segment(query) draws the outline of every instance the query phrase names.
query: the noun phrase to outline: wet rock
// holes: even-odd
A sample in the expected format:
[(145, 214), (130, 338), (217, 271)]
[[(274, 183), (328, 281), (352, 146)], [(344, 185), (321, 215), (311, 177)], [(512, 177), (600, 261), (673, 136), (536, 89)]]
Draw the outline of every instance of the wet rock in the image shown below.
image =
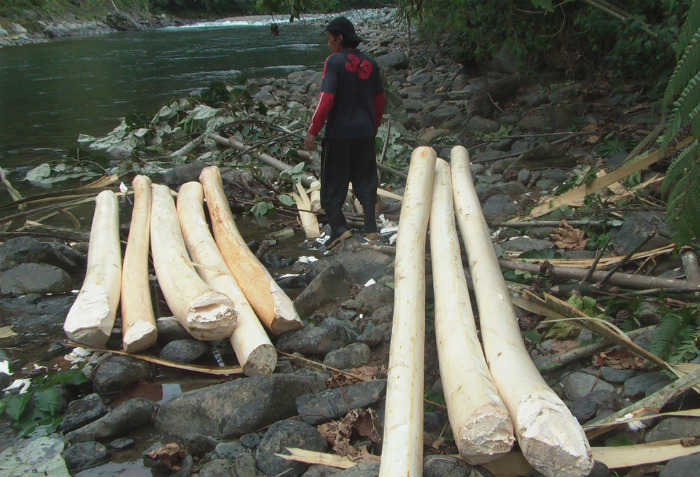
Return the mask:
[(515, 181), (492, 184), (483, 192), (479, 196), (479, 198), (482, 202), (495, 195), (503, 194), (514, 200), (519, 200), (527, 191), (526, 187), (519, 182)]
[(159, 355), (161, 359), (183, 363), (191, 363), (206, 355), (209, 351), (209, 346), (204, 342), (192, 339), (185, 340), (177, 340), (169, 342), (168, 344), (164, 346)]
[(340, 388), (330, 389), (319, 393), (300, 396), (296, 401), (296, 407), (298, 415), (304, 415), (303, 420), (310, 424), (315, 425), (344, 416), (349, 410), (368, 407), (383, 398), (386, 388), (386, 380), (370, 381)]
[(149, 379), (151, 372), (151, 366), (146, 362), (125, 356), (109, 356), (100, 364), (95, 373), (94, 380), (94, 386), (97, 393), (104, 394), (117, 393), (131, 385), (140, 381)]
[(29, 333), (33, 335), (39, 330), (43, 333), (62, 332), (62, 327), (66, 316), (75, 299), (72, 295), (58, 295), (44, 296), (33, 294), (23, 296), (0, 299), (0, 315), (11, 324), (15, 333)]
[(571, 406), (571, 413), (582, 423), (587, 422), (598, 415), (599, 411), (604, 410), (611, 411), (619, 409), (619, 405), (616, 393), (606, 390), (596, 390), (588, 394), (575, 400)]
[(371, 348), (376, 347), (386, 342), (389, 342), (391, 335), (391, 325), (388, 323), (384, 323), (376, 326), (370, 321), (365, 327), (361, 335), (356, 340), (357, 343), (363, 343), (367, 345)]
[(446, 414), (435, 412), (424, 412), (424, 431), (430, 433), (439, 433), (443, 428), (445, 424), (448, 420), (448, 416)]
[(430, 455), (424, 458), (424, 462), (423, 477), (468, 477), (471, 475), (472, 467), (463, 460), (454, 456), (442, 455)]
[(497, 121), (492, 120), (481, 116), (472, 116), (463, 126), (466, 132), (477, 132), (485, 134), (491, 134), (499, 131), (501, 124)]
[(409, 65), (409, 60), (408, 56), (404, 53), (400, 51), (394, 51), (392, 52), (375, 58), (378, 65), (381, 69), (391, 70), (389, 69), (397, 70), (406, 69)]
[(364, 462), (345, 470), (337, 474), (333, 474), (339, 477), (378, 477), (379, 474), (380, 464), (376, 463), (368, 462)]
[(669, 383), (671, 381), (663, 372), (645, 372), (632, 377), (624, 382), (623, 397), (626, 397), (635, 400), (645, 396), (655, 391)]
[(104, 416), (108, 411), (101, 397), (98, 394), (94, 393), (73, 401), (69, 404), (60, 427), (64, 434), (84, 426), (89, 423)]
[(349, 369), (359, 367), (368, 363), (370, 358), (371, 352), (369, 346), (363, 343), (352, 343), (340, 349), (332, 351), (326, 355), (323, 361), (324, 365), (339, 369)]
[(309, 325), (300, 330), (290, 332), (280, 335), (277, 342), (277, 348), (288, 353), (293, 353), (297, 352), (306, 355), (324, 355), (334, 350), (341, 348), (354, 340), (358, 334), (353, 332), (347, 325), (347, 323), (334, 319), (327, 319), (317, 326)]
[(295, 259), (290, 257), (283, 257), (276, 253), (272, 252), (268, 252), (263, 255), (261, 261), (267, 268), (272, 270), (284, 267), (289, 267), (294, 263)]
[(158, 431), (177, 437), (186, 435), (194, 429), (203, 434), (219, 438), (229, 438), (252, 432), (278, 420), (287, 418), (296, 414), (295, 401), (297, 397), (314, 391), (315, 379), (311, 376), (282, 374), (253, 376), (187, 392), (163, 404), (157, 413), (155, 424)]
[(321, 271), (297, 297), (294, 301), (295, 308), (301, 317), (311, 316), (315, 311), (324, 306), (335, 301), (340, 297), (345, 296), (353, 286), (354, 282), (342, 264), (338, 263), (334, 263)]
[(320, 465), (312, 465), (303, 475), (303, 477), (328, 477), (332, 475), (338, 475), (341, 471), (340, 469), (328, 466)]
[(92, 468), (110, 460), (110, 454), (107, 448), (98, 442), (82, 442), (74, 445), (63, 451), (62, 455), (67, 467), (72, 473), (76, 473), (86, 469)]
[(594, 461), (593, 467), (587, 477), (609, 477), (612, 475), (611, 472), (605, 464), (599, 461)]
[(199, 180), (199, 176), (204, 167), (208, 167), (206, 163), (201, 161), (197, 161), (176, 166), (166, 172), (163, 176), (163, 183), (172, 188), (176, 189), (184, 183)]
[(158, 333), (158, 342), (163, 343), (167, 343), (178, 340), (184, 340), (191, 339), (191, 336), (174, 316), (159, 317), (156, 324)]
[(140, 30), (140, 26), (138, 24), (129, 14), (119, 11), (114, 12), (109, 12), (105, 18), (105, 22), (111, 27), (118, 31), (136, 31)]
[(189, 433), (184, 437), (185, 447), (189, 454), (195, 457), (201, 457), (210, 452), (214, 451), (220, 441), (212, 437), (198, 433)]
[(322, 269), (334, 263), (339, 263), (343, 265), (354, 281), (360, 284), (364, 284), (371, 279), (379, 280), (385, 273), (388, 267), (393, 263), (393, 259), (387, 255), (375, 250), (362, 250), (358, 251), (347, 251), (341, 252), (331, 257), (321, 261), (314, 262), (313, 267), (315, 273), (319, 273)]
[(563, 389), (566, 396), (570, 400), (575, 401), (586, 396), (592, 392), (598, 390), (612, 392), (616, 389), (610, 384), (592, 375), (582, 372), (575, 372), (566, 376), (562, 381)]
[(244, 452), (237, 457), (234, 461), (234, 465), (236, 473), (236, 477), (256, 477), (258, 474), (255, 459), (252, 454), (248, 452)]
[(490, 82), (489, 87), (489, 92), (494, 101), (502, 101), (516, 94), (520, 85), (520, 77), (516, 73)]
[(92, 441), (98, 441), (110, 439), (121, 436), (129, 431), (146, 425), (152, 422), (155, 413), (158, 405), (146, 398), (135, 398), (121, 404), (101, 418), (86, 425), (65, 435), (65, 440), (70, 443), (74, 444)]
[(376, 325), (391, 323), (393, 318), (393, 305), (386, 305), (378, 308), (373, 312), (371, 316), (372, 322)]
[(624, 217), (624, 222), (615, 237), (613, 247), (617, 254), (624, 255), (632, 250), (647, 237), (653, 236), (639, 251), (649, 250), (670, 244), (669, 240), (660, 235), (668, 236), (669, 232), (664, 222), (664, 218), (663, 213), (657, 212), (635, 212)]
[(119, 438), (114, 440), (109, 443), (109, 449), (116, 451), (122, 451), (133, 447), (135, 443), (134, 439), (126, 438)]
[(16, 477), (33, 475), (37, 476), (50, 475), (54, 477), (68, 477), (69, 474), (61, 454), (64, 449), (64, 442), (56, 433), (52, 435), (26, 439), (17, 439), (13, 437), (12, 441), (6, 440), (0, 444), (0, 448), (4, 449), (0, 453), (0, 475)]
[(634, 376), (638, 372), (633, 369), (620, 369), (606, 366), (601, 369), (601, 377), (606, 381), (614, 384), (618, 384), (623, 383)]
[(679, 417), (670, 417), (664, 419), (650, 430), (647, 434), (645, 440), (647, 442), (654, 442), (671, 439), (685, 438), (691, 436), (696, 436), (700, 435), (700, 420), (695, 418)]
[(361, 313), (366, 314), (372, 313), (379, 308), (384, 306), (393, 305), (394, 295), (394, 290), (381, 283), (376, 284), (365, 287), (360, 291), (354, 299), (346, 301), (343, 305), (344, 308), (353, 309)]
[(249, 449), (254, 449), (259, 445), (260, 441), (260, 436), (256, 433), (249, 433), (241, 436), (239, 440), (242, 445)]
[(236, 470), (233, 462), (227, 459), (216, 459), (204, 464), (199, 473), (199, 477), (225, 477), (236, 476)]
[(219, 458), (233, 460), (243, 453), (245, 453), (246, 449), (241, 443), (234, 441), (219, 443), (215, 446), (214, 451)]
[(551, 242), (546, 240), (534, 239), (526, 237), (518, 237), (501, 243), (503, 250), (520, 252), (533, 251), (542, 251), (554, 248), (554, 244)]
[(41, 242), (32, 237), (16, 237), (8, 240), (0, 245), (0, 270), (7, 270), (21, 264), (30, 263), (44, 263), (56, 266), (70, 272), (76, 271), (84, 266), (86, 258), (85, 255), (66, 245), (56, 241)]
[(700, 454), (695, 454), (672, 459), (663, 467), (659, 473), (659, 477), (688, 477), (697, 474), (700, 467)]
[(15, 295), (30, 294), (62, 293), (70, 291), (73, 285), (71, 277), (62, 269), (52, 265), (37, 263), (28, 263), (19, 265), (5, 272), (0, 279), (2, 293)]
[(488, 198), (482, 206), (482, 211), (487, 222), (500, 222), (502, 219), (515, 213), (516, 208), (511, 199), (507, 195), (501, 194), (497, 194)]
[(255, 453), (255, 460), (259, 469), (268, 477), (273, 477), (283, 473), (287, 477), (294, 477), (302, 475), (308, 469), (308, 464), (290, 461), (274, 456), (278, 453), (287, 453), (285, 448), (290, 447), (322, 452), (327, 451), (327, 443), (317, 429), (301, 421), (290, 420), (277, 422), (271, 426), (263, 438)]

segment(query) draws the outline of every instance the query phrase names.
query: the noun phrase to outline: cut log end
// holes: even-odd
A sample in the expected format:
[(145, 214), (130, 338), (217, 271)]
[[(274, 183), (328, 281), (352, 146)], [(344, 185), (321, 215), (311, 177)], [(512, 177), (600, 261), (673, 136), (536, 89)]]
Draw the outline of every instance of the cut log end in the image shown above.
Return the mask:
[(250, 353), (246, 362), (243, 366), (243, 372), (248, 376), (273, 373), (277, 363), (277, 354), (275, 348), (270, 344), (265, 344), (258, 347)]
[(228, 297), (218, 292), (210, 292), (202, 295), (192, 302), (187, 313), (185, 326), (189, 333), (195, 338), (200, 340), (209, 341), (229, 338), (234, 331), (237, 321), (237, 313)]
[(69, 329), (68, 327), (64, 327), (65, 335), (72, 341), (89, 346), (101, 348), (105, 345), (110, 335), (102, 330), (93, 328), (85, 328)]
[(101, 347), (108, 341), (114, 321), (114, 316), (110, 309), (110, 302), (108, 294), (104, 287), (85, 286), (79, 294), (69, 312), (64, 323), (64, 331), (67, 337), (73, 341), (90, 346)]
[(157, 339), (157, 329), (154, 323), (143, 321), (139, 321), (132, 325), (124, 335), (123, 338), (123, 350), (129, 353), (136, 353), (147, 349), (154, 345)]
[(285, 332), (297, 330), (303, 328), (303, 324), (293, 304), (284, 293), (282, 290), (277, 287), (274, 281), (270, 282), (270, 291), (273, 298), (275, 315), (270, 325), (270, 331), (277, 336)]
[(465, 425), (461, 433), (461, 438), (457, 444), (461, 455), (469, 464), (478, 465), (486, 463), (511, 450), (515, 442), (511, 420), (504, 406), (492, 404), (481, 407), (473, 414), (469, 424)]
[(559, 399), (545, 399), (541, 396), (528, 396), (521, 404), (518, 414), (518, 440), (524, 456), (533, 467), (545, 476), (570, 477), (585, 477), (589, 474), (593, 466), (592, 453), (585, 434), (566, 407)]

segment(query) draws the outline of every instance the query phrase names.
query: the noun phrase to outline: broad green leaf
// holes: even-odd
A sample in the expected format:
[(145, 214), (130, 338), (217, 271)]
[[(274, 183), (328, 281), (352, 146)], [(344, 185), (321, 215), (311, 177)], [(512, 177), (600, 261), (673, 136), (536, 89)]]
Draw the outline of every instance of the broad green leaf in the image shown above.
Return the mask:
[(293, 198), (286, 194), (282, 194), (278, 196), (278, 198), (281, 203), (287, 206), (294, 206), (295, 202)]
[(84, 383), (88, 381), (88, 378), (84, 375), (82, 371), (75, 369), (71, 369), (55, 374), (51, 375), (48, 380), (48, 384), (52, 385), (59, 384), (63, 384), (72, 385), (76, 386)]
[(305, 164), (302, 162), (301, 162), (297, 164), (292, 168), (292, 173), (294, 174), (298, 174), (302, 172), (304, 168)]
[(26, 393), (24, 394), (14, 394), (7, 397), (2, 400), (5, 402), (5, 413), (12, 419), (16, 421), (20, 418), (25, 409), (27, 404), (31, 398), (31, 393)]
[(34, 401), (36, 405), (39, 409), (47, 412), (51, 414), (55, 414), (56, 408), (58, 403), (59, 395), (57, 388), (53, 386), (38, 391), (34, 393)]

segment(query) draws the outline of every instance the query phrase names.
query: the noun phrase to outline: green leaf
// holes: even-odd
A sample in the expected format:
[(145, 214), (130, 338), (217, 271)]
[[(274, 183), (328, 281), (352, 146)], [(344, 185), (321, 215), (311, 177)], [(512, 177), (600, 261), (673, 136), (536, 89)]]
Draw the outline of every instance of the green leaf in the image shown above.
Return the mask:
[(57, 388), (53, 386), (44, 389), (38, 391), (34, 393), (34, 401), (37, 407), (41, 410), (49, 413), (54, 416), (59, 398), (59, 393)]
[(11, 419), (16, 421), (19, 420), (31, 398), (31, 393), (27, 393), (23, 394), (17, 394), (8, 396), (2, 400), (6, 403), (5, 408), (5, 412)]
[(75, 369), (70, 369), (65, 371), (55, 374), (50, 375), (48, 379), (47, 384), (52, 385), (63, 384), (78, 386), (90, 380), (85, 376), (81, 370)]
[(300, 162), (293, 167), (291, 171), (292, 174), (298, 174), (302, 172), (304, 168), (305, 164), (302, 162)]
[(294, 199), (290, 196), (286, 194), (282, 194), (278, 196), (278, 198), (281, 203), (287, 206), (293, 206), (296, 204), (295, 203)]
[(524, 337), (534, 344), (538, 344), (541, 342), (540, 335), (536, 330), (531, 330), (522, 333)]
[(255, 216), (262, 217), (275, 210), (274, 205), (268, 202), (262, 202), (255, 204), (251, 209), (251, 213)]

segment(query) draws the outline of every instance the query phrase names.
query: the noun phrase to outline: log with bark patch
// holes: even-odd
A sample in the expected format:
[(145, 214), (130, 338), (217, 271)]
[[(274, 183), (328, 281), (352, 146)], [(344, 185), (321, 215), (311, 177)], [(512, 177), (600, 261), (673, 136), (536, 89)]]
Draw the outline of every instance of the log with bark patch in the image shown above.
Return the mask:
[(223, 189), (220, 171), (215, 165), (203, 169), (200, 175), (212, 224), (215, 240), (228, 268), (263, 324), (276, 335), (292, 330), (298, 329), (303, 326), (292, 302), (248, 247), (237, 228)]
[(214, 290), (204, 282), (194, 269), (185, 246), (170, 188), (164, 185), (152, 185), (151, 239), (153, 262), (159, 284), (171, 311), (181, 324), (194, 338), (202, 340), (218, 340), (230, 337), (236, 325), (237, 315), (232, 302), (227, 296)]
[(383, 444), (379, 477), (408, 476), (422, 476), (423, 454), (423, 412), (425, 320), (425, 243), (431, 202), (425, 199), (431, 197), (436, 157), (435, 151), (428, 147), (419, 147), (412, 153), (405, 194), (400, 216), (395, 264), (394, 310), (390, 351)]
[(455, 204), (459, 226), (464, 241), (475, 289), (485, 355), (493, 378), (499, 393), (506, 405), (513, 421), (517, 439), (525, 457), (532, 466), (547, 477), (583, 477), (588, 475), (593, 465), (590, 447), (582, 428), (559, 397), (551, 390), (535, 367), (526, 350), (505, 282), (502, 276), (490, 236), (471, 177), (467, 150), (461, 146), (453, 147), (451, 157)]
[(466, 280), (462, 264), (454, 216), (452, 185), (449, 165), (443, 159), (437, 159), (435, 171), (430, 219), (430, 236), (431, 258), (433, 269), (441, 272), (432, 274), (435, 297), (435, 329), (439, 360), (440, 374), (450, 422), (460, 455), (471, 464), (482, 464), (510, 451), (514, 443), (513, 428), (507, 409), (499, 396), (488, 369), (478, 337)]
[(136, 353), (144, 350), (155, 344), (157, 337), (157, 331), (151, 298), (148, 275), (148, 263), (150, 228), (151, 198), (151, 181), (147, 176), (137, 175), (132, 182), (134, 193), (134, 202), (128, 240), (125, 252), (122, 273), (121, 308), (122, 324), (122, 335), (123, 349), (130, 353)]
[(211, 234), (204, 213), (203, 205), (204, 194), (200, 182), (190, 182), (182, 185), (178, 193), (177, 208), (183, 235), (190, 255), (197, 264), (196, 268), (203, 279), (215, 290), (224, 294), (230, 298), (234, 305), (238, 314), (236, 327), (231, 336), (230, 341), (245, 375), (268, 374), (274, 371), (277, 361), (277, 355), (274, 347), (240, 288), (226, 266), (225, 262)]
[(118, 197), (111, 191), (105, 190), (97, 196), (90, 237), (86, 275), (80, 291), (65, 320), (64, 331), (69, 339), (82, 344), (101, 347), (107, 342), (113, 328), (120, 295), (121, 273), (121, 251), (119, 237)]

